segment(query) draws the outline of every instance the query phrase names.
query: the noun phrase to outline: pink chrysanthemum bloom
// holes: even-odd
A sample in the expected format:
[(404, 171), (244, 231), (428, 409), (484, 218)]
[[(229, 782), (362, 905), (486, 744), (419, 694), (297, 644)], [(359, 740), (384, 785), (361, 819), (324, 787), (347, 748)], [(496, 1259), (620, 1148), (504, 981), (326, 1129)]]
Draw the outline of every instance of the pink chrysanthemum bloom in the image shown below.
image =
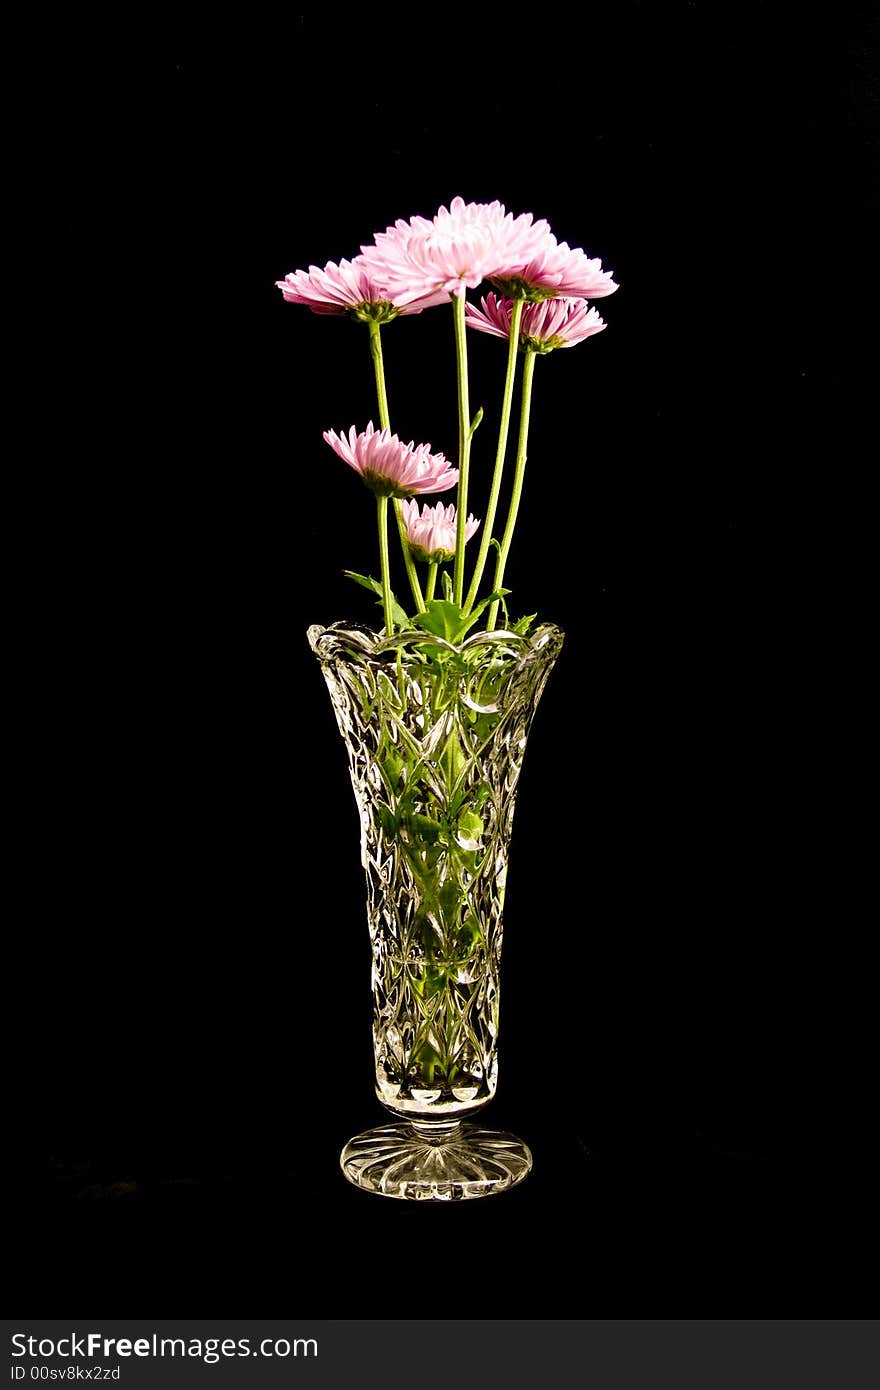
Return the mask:
[(607, 296), (619, 287), (612, 279), (612, 272), (603, 271), (600, 259), (590, 259), (582, 249), (569, 247), (567, 243), (559, 243), (548, 227), (538, 245), (519, 266), (498, 274), (489, 274), (487, 278), (507, 295), (533, 302), (558, 297), (578, 297), (589, 299)]
[(442, 453), (432, 454), (429, 444), (405, 444), (387, 429), (376, 431), (370, 421), (365, 431), (358, 433), (353, 425), (347, 437), (329, 429), (322, 436), (338, 456), (358, 473), (365, 485), (378, 495), (408, 498), (418, 494), (444, 492), (457, 485), (460, 470), (451, 466)]
[(361, 255), (350, 261), (343, 258), (338, 265), (331, 260), (325, 267), (310, 266), (308, 271), (298, 270), (287, 275), (283, 281), (275, 282), (287, 302), (307, 305), (317, 315), (347, 315), (359, 321), (384, 323), (402, 314), (420, 313), (427, 305), (416, 300), (404, 306), (395, 306), (387, 289), (373, 274)]
[[(520, 328), (520, 347), (543, 354), (559, 348), (570, 347), (603, 330), (607, 326), (595, 308), (589, 307), (583, 298), (557, 298), (526, 305), (523, 310)], [(490, 293), (482, 299), (482, 311), (469, 303), (466, 310), (466, 323), (468, 327), (505, 339), (509, 339), (514, 301)]]
[[(456, 508), (454, 504), (445, 505), (440, 501), (434, 505), (423, 504), (421, 513), (417, 501), (404, 501), (401, 507), (410, 548), (417, 558), (427, 561), (445, 563), (454, 559), (456, 551)], [(465, 541), (469, 540), (479, 527), (480, 521), (469, 514), (465, 527)]]
[(550, 230), (546, 221), (535, 223), (531, 213), (514, 216), (497, 201), (490, 204), (467, 203), (457, 196), (448, 209), (442, 206), (432, 220), (414, 216), (409, 222), (400, 220), (375, 237), (373, 246), (362, 246), (363, 258), (376, 278), (386, 285), (395, 306), (439, 304), (480, 284), (485, 278), (528, 263), (537, 254)]

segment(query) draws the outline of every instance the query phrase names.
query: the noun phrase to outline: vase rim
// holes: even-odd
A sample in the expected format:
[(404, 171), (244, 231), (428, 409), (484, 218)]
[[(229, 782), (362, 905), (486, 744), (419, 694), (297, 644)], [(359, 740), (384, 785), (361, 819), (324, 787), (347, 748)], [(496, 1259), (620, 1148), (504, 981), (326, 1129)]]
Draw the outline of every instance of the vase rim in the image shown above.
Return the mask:
[(564, 631), (554, 623), (543, 623), (524, 636), (506, 629), (480, 630), (469, 635), (459, 643), (453, 643), (439, 636), (413, 628), (397, 631), (387, 637), (361, 623), (340, 621), (328, 625), (314, 624), (308, 627), (306, 635), (311, 649), (321, 660), (331, 659), (336, 653), (326, 647), (350, 647), (367, 656), (379, 656), (415, 645), (421, 648), (431, 647), (461, 655), (480, 647), (493, 647), (510, 651), (518, 657), (561, 645), (565, 636)]

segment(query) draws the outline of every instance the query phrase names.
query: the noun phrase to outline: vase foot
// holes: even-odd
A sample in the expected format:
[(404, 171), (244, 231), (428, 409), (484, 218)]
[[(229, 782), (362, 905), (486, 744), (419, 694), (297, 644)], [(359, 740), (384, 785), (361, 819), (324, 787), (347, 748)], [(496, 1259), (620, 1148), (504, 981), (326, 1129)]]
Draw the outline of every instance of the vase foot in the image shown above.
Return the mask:
[(532, 1166), (532, 1154), (524, 1142), (513, 1135), (464, 1123), (442, 1126), (402, 1123), (370, 1130), (349, 1140), (339, 1159), (345, 1176), (354, 1184), (376, 1194), (400, 1199), (448, 1202), (486, 1196), (509, 1189), (526, 1177)]

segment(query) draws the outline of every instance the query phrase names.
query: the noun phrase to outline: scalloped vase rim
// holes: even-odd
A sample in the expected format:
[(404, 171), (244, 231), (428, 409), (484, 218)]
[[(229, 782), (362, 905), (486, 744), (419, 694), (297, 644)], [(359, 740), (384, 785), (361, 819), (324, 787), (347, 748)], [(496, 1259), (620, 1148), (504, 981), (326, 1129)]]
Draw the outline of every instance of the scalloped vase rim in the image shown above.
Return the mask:
[(526, 650), (537, 652), (555, 637), (564, 639), (564, 630), (553, 622), (543, 623), (525, 636), (502, 628), (488, 632), (482, 629), (469, 635), (461, 643), (453, 643), (442, 637), (414, 628), (400, 630), (387, 637), (363, 624), (340, 621), (327, 625), (314, 623), (308, 627), (306, 634), (311, 650), (320, 657), (319, 644), (324, 638), (337, 639), (341, 643), (349, 639), (366, 654), (378, 655), (415, 642), (420, 646), (432, 646), (459, 654), (481, 645), (497, 646), (515, 644)]

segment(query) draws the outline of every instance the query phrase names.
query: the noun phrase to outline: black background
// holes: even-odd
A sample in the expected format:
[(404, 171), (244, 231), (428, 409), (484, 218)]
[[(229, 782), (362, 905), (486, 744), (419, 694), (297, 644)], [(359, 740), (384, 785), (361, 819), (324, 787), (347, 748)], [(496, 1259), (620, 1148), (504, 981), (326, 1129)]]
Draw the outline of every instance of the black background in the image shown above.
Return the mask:
[[(859, 681), (844, 673), (859, 545), (841, 536), (839, 503), (853, 507), (847, 427), (864, 386), (865, 308), (856, 266), (871, 244), (869, 165), (876, 131), (875, 40), (858, 5), (820, 21), (781, 6), (623, 3), (591, 16), (579, 41), (562, 11), (517, 24), (455, 13), (375, 19), (308, 9), (273, 24), (59, 33), (23, 60), (41, 130), (35, 167), (48, 260), (33, 318), (39, 448), (27, 594), (36, 608), (22, 819), (29, 848), (22, 965), (9, 973), (16, 1014), (13, 1107), (26, 1165), (13, 1190), (21, 1224), (19, 1294), (37, 1312), (361, 1316), (857, 1313), (865, 1300), (853, 1259), (863, 1229), (866, 912), (849, 899), (860, 847), (843, 778), (860, 755), (852, 727)], [(601, 305), (608, 332), (538, 363), (526, 509), (509, 575), (514, 608), (560, 622), (568, 640), (535, 725), (523, 774), (508, 894), (500, 1091), (485, 1119), (523, 1134), (536, 1154), (533, 1177), (510, 1196), (441, 1212), (372, 1199), (346, 1186), (335, 1165), (342, 1142), (383, 1115), (371, 1094), (369, 968), (356, 813), (328, 698), (304, 637), (309, 623), (376, 615), (341, 569), (375, 570), (371, 501), (320, 437), (375, 414), (366, 330), (283, 304), (273, 282), (294, 268), (350, 254), (394, 218), (430, 213), (457, 194), (533, 211), (614, 271), (622, 289)], [(385, 330), (393, 425), (454, 455), (456, 426), (450, 314), (437, 308)], [(487, 470), (504, 358), (500, 344), (472, 341), (472, 403), (487, 407), (474, 465)]]

